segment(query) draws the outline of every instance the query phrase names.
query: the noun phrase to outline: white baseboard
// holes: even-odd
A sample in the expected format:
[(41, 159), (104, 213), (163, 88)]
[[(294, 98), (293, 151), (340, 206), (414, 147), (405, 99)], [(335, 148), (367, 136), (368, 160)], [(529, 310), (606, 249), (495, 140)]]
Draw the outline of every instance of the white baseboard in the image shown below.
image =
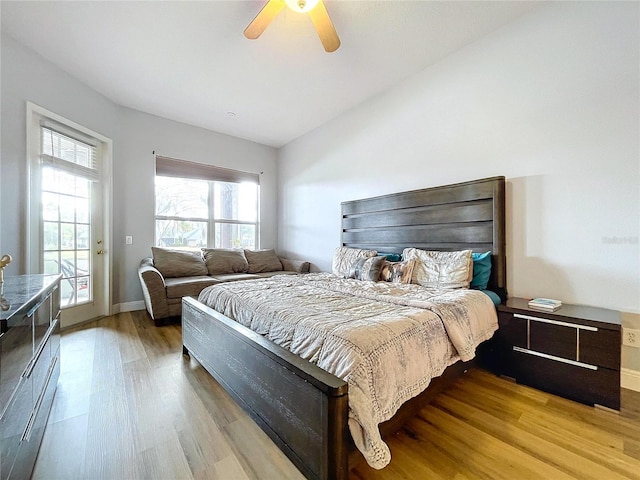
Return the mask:
[(633, 370), (625, 368), (621, 368), (621, 387), (640, 392), (640, 371)]
[(124, 312), (134, 311), (141, 310), (145, 310), (145, 304), (143, 300), (140, 301), (126, 302), (125, 303), (115, 304), (112, 307), (112, 313), (113, 315)]

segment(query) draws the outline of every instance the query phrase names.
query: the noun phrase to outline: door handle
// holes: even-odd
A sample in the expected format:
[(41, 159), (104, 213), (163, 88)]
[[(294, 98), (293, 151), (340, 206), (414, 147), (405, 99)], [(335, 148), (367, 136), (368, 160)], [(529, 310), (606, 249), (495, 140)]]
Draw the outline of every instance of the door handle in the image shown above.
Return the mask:
[(101, 249), (97, 251), (97, 254), (100, 255), (105, 253), (106, 252), (102, 249)]

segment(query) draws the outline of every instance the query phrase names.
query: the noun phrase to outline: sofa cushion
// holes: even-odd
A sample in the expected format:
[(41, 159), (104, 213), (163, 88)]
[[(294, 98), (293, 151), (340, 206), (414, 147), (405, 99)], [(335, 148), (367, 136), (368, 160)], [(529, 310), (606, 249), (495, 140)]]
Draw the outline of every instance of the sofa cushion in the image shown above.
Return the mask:
[(207, 268), (200, 253), (196, 251), (178, 250), (169, 249), (157, 247), (151, 247), (154, 267), (166, 278), (205, 275), (207, 274)]
[(221, 282), (225, 282), (243, 280), (247, 280), (260, 278), (259, 274), (239, 273), (233, 274), (218, 274), (212, 277)]
[(254, 251), (250, 250), (243, 250), (248, 263), (248, 273), (258, 273), (282, 271), (283, 270), (283, 266), (278, 257), (273, 249), (269, 249), (265, 250)]
[(268, 278), (277, 275), (295, 275), (299, 272), (291, 271), (276, 271), (274, 272), (264, 272), (256, 274), (259, 278)]
[(248, 270), (248, 263), (243, 250), (237, 249), (209, 249), (203, 248), (202, 250), (207, 270), (209, 275), (240, 273), (247, 272)]
[(178, 278), (169, 278), (165, 279), (166, 287), (166, 292), (167, 298), (181, 298), (185, 296), (198, 296), (202, 289), (210, 285), (220, 283), (218, 279), (210, 277), (205, 275), (206, 276), (198, 276)]
[(308, 273), (310, 270), (310, 263), (306, 261), (296, 260), (279, 257), (284, 271), (298, 273)]

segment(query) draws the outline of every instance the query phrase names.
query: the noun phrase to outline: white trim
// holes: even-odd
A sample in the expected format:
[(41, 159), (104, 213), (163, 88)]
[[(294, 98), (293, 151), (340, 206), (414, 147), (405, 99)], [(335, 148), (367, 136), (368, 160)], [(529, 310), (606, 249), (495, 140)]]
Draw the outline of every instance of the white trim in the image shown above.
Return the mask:
[(630, 369), (626, 368), (621, 368), (621, 387), (639, 392), (640, 392), (640, 371)]
[[(38, 233), (33, 231), (32, 226), (34, 210), (37, 206), (32, 203), (32, 195), (34, 190), (31, 178), (33, 165), (37, 164), (40, 154), (39, 137), (33, 133), (40, 127), (40, 120), (48, 119), (66, 126), (92, 138), (100, 142), (102, 161), (101, 165), (102, 177), (101, 199), (103, 212), (102, 217), (104, 260), (103, 266), (104, 286), (103, 301), (100, 306), (105, 316), (111, 315), (111, 301), (113, 293), (112, 279), (113, 275), (113, 263), (111, 253), (113, 242), (113, 143), (111, 139), (64, 117), (48, 110), (34, 103), (26, 101), (27, 170), (26, 183), (28, 220), (26, 227), (26, 233), (25, 264), (27, 273), (37, 273), (39, 269), (39, 258), (34, 258), (32, 252), (40, 250), (32, 248), (35, 243), (39, 246), (39, 240), (32, 238)], [(65, 327), (70, 325), (61, 325)]]
[(112, 307), (112, 315), (125, 312), (134, 311), (145, 310), (145, 303), (143, 299), (139, 301), (126, 302), (118, 304), (114, 304)]

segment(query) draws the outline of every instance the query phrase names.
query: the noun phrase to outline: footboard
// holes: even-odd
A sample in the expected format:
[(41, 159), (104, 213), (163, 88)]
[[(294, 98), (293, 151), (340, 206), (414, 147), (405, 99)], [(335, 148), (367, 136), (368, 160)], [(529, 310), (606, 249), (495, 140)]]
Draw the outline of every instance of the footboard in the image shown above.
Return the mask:
[(185, 297), (183, 301), (182, 322), (183, 352), (192, 356), (210, 373), (269, 436), (308, 479), (348, 479), (348, 390), (346, 382), (291, 353), (225, 316), (191, 298)]

